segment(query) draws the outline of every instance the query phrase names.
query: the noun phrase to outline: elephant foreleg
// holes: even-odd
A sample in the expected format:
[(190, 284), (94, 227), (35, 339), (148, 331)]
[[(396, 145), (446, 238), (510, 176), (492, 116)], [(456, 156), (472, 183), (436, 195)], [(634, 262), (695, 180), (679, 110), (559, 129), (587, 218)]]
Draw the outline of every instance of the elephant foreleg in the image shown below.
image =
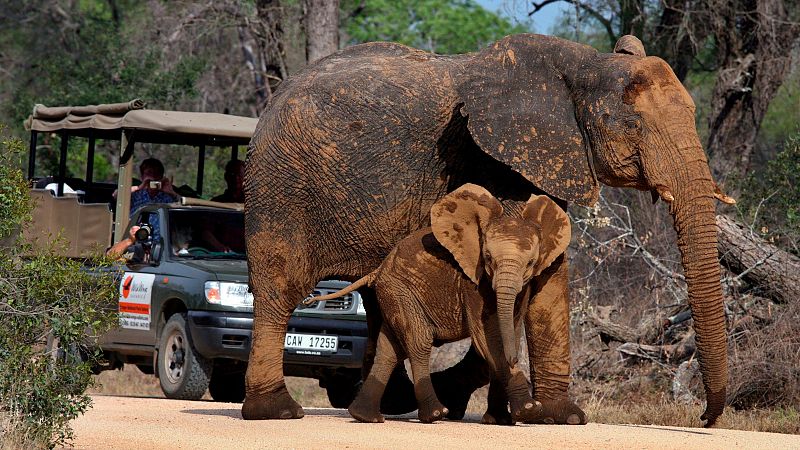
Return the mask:
[(586, 424), (586, 414), (568, 398), (568, 389), (570, 378), (570, 349), (569, 342), (570, 332), (569, 325), (568, 264), (563, 254), (546, 270), (536, 279), (537, 291), (525, 317), (526, 334), (530, 360), (531, 376), (535, 399), (543, 404), (541, 419), (533, 422), (567, 424)]

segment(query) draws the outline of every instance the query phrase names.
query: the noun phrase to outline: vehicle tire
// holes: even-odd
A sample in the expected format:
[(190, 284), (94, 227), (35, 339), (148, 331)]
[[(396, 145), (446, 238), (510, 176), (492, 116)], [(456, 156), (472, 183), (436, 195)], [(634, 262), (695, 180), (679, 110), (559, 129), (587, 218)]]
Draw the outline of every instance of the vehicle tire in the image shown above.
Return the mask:
[(245, 372), (227, 373), (215, 370), (211, 378), (209, 386), (209, 393), (214, 400), (219, 402), (240, 403), (245, 399)]
[(196, 353), (186, 328), (185, 313), (176, 313), (170, 317), (162, 331), (158, 347), (158, 376), (162, 390), (167, 398), (190, 400), (198, 400), (203, 396), (209, 385), (213, 366), (211, 362)]
[(349, 376), (337, 375), (327, 379), (325, 383), (326, 390), (329, 401), (332, 407), (337, 408), (348, 408), (359, 391), (361, 383), (360, 376)]

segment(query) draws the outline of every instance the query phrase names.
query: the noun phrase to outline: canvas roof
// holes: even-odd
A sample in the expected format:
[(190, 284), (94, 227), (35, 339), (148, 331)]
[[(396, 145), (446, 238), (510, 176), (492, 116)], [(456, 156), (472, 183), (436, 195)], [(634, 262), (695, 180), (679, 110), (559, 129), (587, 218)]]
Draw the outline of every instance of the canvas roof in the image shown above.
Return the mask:
[(51, 132), (65, 130), (70, 130), (70, 134), (88, 136), (90, 129), (96, 138), (119, 138), (121, 130), (133, 130), (137, 141), (171, 143), (169, 137), (179, 133), (185, 137), (179, 142), (186, 142), (187, 135), (194, 136), (193, 143), (225, 144), (230, 143), (247, 143), (254, 133), (258, 119), (233, 115), (214, 113), (155, 110), (143, 109), (144, 103), (136, 99), (127, 103), (107, 104), (72, 107), (47, 107), (43, 105), (36, 105), (31, 116), (25, 122), (25, 129), (42, 132)]

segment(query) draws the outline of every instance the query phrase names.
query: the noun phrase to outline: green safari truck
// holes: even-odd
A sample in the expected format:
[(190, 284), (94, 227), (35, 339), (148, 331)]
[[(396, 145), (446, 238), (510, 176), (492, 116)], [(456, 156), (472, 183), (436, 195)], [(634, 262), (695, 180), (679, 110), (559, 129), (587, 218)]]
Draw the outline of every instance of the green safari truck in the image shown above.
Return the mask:
[[(198, 162), (193, 192), (202, 197), (206, 154), (211, 151), (230, 152), (230, 159), (237, 159), (239, 147), (247, 145), (257, 123), (257, 119), (210, 113), (146, 110), (138, 100), (120, 104), (49, 108), (38, 105), (25, 124), (31, 135), (28, 175), (36, 208), (26, 237), (42, 247), (59, 232), (69, 242), (64, 254), (74, 258), (85, 258), (90, 252), (104, 249), (128, 234), (132, 226), (142, 227), (138, 242), (127, 250), (119, 268), (119, 327), (102, 337), (99, 344), (106, 361), (98, 370), (123, 368), (123, 364), (135, 364), (142, 372), (158, 376), (163, 393), (169, 398), (199, 399), (208, 391), (214, 400), (236, 402), (244, 399), (244, 379), (252, 338), (253, 298), (249, 290), (242, 204), (212, 202), (201, 198), (181, 197), (171, 204), (150, 204), (130, 214), (130, 198), (137, 145), (168, 145), (170, 150), (186, 152)], [(357, 291), (340, 299), (298, 306), (288, 325), (284, 355), (285, 375), (315, 378), (326, 391), (333, 407), (346, 407), (357, 392), (367, 337), (366, 315)], [(94, 153), (97, 142), (119, 142), (117, 182), (93, 180)], [(39, 173), (37, 162), (38, 141), (45, 132), (60, 136), (60, 154), (56, 173)], [(85, 139), (86, 171), (82, 174), (67, 174), (70, 140)], [(321, 281), (310, 295), (321, 295), (341, 289), (349, 283), (335, 280)]]

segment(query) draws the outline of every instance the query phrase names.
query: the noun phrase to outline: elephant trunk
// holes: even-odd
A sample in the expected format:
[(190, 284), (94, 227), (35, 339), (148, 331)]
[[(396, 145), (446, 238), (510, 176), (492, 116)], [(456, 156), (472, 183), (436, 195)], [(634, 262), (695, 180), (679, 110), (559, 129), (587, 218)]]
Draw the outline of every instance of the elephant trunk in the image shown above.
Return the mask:
[(675, 161), (683, 167), (672, 184), (674, 199), (670, 206), (670, 212), (673, 217), (688, 290), (688, 301), (691, 308), (701, 369), (707, 402), (706, 410), (702, 418), (708, 421), (706, 426), (711, 426), (722, 412), (725, 403), (727, 380), (727, 347), (726, 328), (717, 245), (717, 228), (715, 219), (714, 184), (701, 147), (698, 145), (683, 149), (681, 157), (682, 161)]
[(511, 367), (515, 366), (518, 360), (517, 353), (517, 340), (514, 323), (514, 314), (516, 299), (522, 288), (522, 268), (516, 264), (500, 264), (494, 278), (493, 284), (497, 299), (497, 312), (500, 332), (506, 359)]

